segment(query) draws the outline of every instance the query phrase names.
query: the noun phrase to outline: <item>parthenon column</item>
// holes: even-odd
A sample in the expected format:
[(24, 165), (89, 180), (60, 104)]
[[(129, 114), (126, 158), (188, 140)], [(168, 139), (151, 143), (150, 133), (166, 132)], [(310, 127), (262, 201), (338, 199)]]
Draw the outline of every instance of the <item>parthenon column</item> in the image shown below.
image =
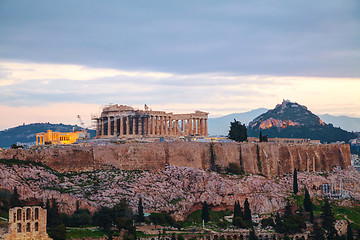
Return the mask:
[(132, 135), (135, 135), (136, 131), (135, 133), (136, 123), (135, 118), (136, 117), (132, 116)]
[(167, 116), (163, 117), (165, 118), (164, 122), (165, 126), (165, 134), (167, 137), (168, 133), (168, 117)]
[(126, 135), (130, 135), (130, 116), (126, 116)]
[(114, 116), (114, 135), (117, 135), (115, 136), (119, 135), (119, 125), (117, 121), (119, 117), (118, 116)]
[(110, 136), (111, 134), (111, 117), (109, 116), (107, 117), (108, 121), (107, 130), (107, 135)]
[(120, 129), (119, 134), (121, 136), (123, 136), (123, 117), (121, 116), (119, 117), (120, 123), (120, 127), (119, 125)]
[(151, 116), (151, 127), (152, 131), (151, 129), (151, 135), (154, 135), (155, 133), (155, 116)]
[(207, 121), (206, 117), (204, 120), (205, 122), (204, 126), (205, 124), (205, 133), (204, 133), (207, 137), (208, 133)]
[(104, 117), (101, 117), (101, 135), (104, 136)]
[(197, 134), (197, 119), (195, 118), (193, 118), (194, 125), (194, 129), (193, 133), (196, 134)]

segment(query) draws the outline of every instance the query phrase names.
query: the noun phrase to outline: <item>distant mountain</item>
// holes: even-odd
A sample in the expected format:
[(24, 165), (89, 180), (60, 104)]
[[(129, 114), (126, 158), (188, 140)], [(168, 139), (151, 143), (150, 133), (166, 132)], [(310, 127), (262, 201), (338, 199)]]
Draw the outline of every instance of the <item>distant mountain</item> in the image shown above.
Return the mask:
[(319, 115), (320, 117), (324, 122), (333, 124), (336, 127), (340, 127), (345, 130), (349, 131), (360, 132), (360, 118), (351, 117), (345, 116), (334, 116), (327, 114), (323, 114), (325, 115)]
[(306, 138), (316, 139), (322, 142), (330, 142), (343, 141), (347, 142), (356, 136), (355, 134), (346, 131), (339, 128), (335, 128), (332, 124), (326, 124), (317, 116), (307, 109), (308, 108), (297, 103), (285, 100), (280, 104), (276, 105), (274, 109), (268, 111), (262, 114), (249, 123), (248, 130), (248, 135), (251, 136), (257, 137), (262, 130), (263, 135), (268, 135), (268, 137)]
[(209, 118), (208, 121), (208, 131), (210, 136), (218, 136), (220, 135), (227, 136), (231, 122), (235, 119), (246, 125), (255, 118), (261, 114), (267, 111), (268, 110), (264, 108), (260, 108), (258, 109), (257, 109), (242, 113), (235, 113), (221, 117), (215, 118)]
[[(4, 148), (5, 147), (9, 147), (13, 144), (19, 142), (23, 143), (34, 142), (36, 141), (36, 134), (41, 132), (45, 132), (49, 130), (61, 132), (70, 132), (74, 130), (74, 126), (76, 130), (80, 130), (80, 126), (75, 125), (55, 124), (47, 123), (32, 123), (34, 124), (23, 125), (16, 127), (7, 129), (0, 132), (0, 147)], [(92, 138), (96, 134), (94, 130), (88, 130)]]

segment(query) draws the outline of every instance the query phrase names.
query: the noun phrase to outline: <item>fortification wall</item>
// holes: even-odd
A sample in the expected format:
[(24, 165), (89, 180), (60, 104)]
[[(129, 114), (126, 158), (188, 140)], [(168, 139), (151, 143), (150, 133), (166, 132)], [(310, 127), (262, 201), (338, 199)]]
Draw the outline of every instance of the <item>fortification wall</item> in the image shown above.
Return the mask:
[(155, 171), (163, 169), (166, 164), (210, 169), (218, 168), (224, 170), (232, 163), (241, 165), (245, 173), (255, 174), (260, 173), (268, 177), (276, 176), (291, 172), (296, 168), (301, 171), (329, 171), (335, 166), (339, 166), (345, 169), (350, 165), (350, 149), (348, 145), (344, 144), (339, 145), (335, 144), (309, 145), (302, 144), (298, 145), (293, 145), (266, 143), (214, 143), (173, 142), (169, 143), (129, 143), (114, 145), (93, 146), (89, 147), (69, 146), (25, 150), (21, 149), (12, 149), (0, 151), (0, 159), (15, 159), (41, 162), (60, 172), (68, 172), (73, 171), (78, 172), (113, 167), (125, 170), (148, 170)]

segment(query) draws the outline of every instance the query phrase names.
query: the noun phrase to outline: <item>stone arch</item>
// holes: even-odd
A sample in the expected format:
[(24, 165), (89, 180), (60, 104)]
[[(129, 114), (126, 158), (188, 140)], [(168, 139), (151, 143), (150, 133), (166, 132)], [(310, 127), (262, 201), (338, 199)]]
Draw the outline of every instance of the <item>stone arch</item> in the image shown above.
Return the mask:
[(29, 221), (26, 225), (26, 232), (30, 232), (31, 228), (30, 230), (30, 223)]
[(22, 231), (22, 227), (21, 223), (17, 223), (17, 233), (21, 233), (22, 232), (21, 229)]
[(32, 209), (28, 208), (26, 210), (26, 220), (30, 220), (31, 218), (31, 210)]
[(35, 220), (38, 220), (39, 218), (39, 208), (35, 208)]
[(37, 222), (35, 222), (35, 228), (34, 226), (35, 230), (34, 228), (35, 231), (39, 231), (39, 223)]
[(22, 211), (23, 210), (19, 209), (17, 211), (17, 220), (22, 220)]

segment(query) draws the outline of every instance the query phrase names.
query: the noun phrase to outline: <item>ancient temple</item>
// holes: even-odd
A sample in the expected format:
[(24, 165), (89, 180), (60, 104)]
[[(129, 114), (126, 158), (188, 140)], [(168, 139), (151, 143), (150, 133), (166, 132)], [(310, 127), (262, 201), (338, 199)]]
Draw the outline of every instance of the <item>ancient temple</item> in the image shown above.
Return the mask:
[(171, 112), (159, 111), (154, 111), (150, 109), (145, 105), (145, 109), (141, 110), (135, 109), (129, 106), (116, 104), (104, 107), (100, 116), (93, 116), (92, 120), (96, 122), (96, 134), (97, 138), (107, 138), (115, 136), (122, 137), (150, 137), (195, 136), (207, 136), (208, 132), (207, 125), (208, 112), (196, 111), (194, 113), (182, 114), (175, 114)]
[(32, 240), (51, 240), (46, 231), (47, 217), (47, 210), (42, 208), (38, 206), (28, 206), (26, 207), (17, 207), (9, 209), (9, 221), (8, 232), (1, 236), (0, 235), (0, 239), (13, 240), (27, 239)]

